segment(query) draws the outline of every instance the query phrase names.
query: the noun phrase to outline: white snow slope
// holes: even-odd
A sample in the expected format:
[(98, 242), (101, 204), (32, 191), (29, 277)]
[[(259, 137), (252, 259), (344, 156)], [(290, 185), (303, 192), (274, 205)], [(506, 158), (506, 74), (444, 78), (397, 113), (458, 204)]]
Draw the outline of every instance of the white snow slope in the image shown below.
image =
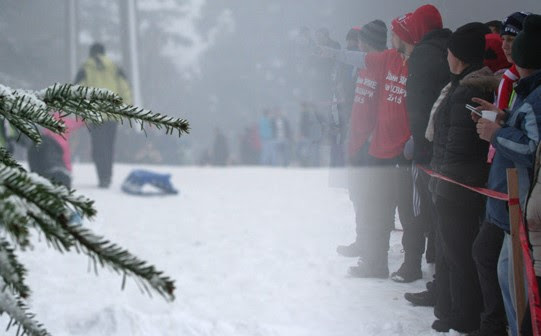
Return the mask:
[[(140, 292), (134, 281), (128, 281), (125, 291), (121, 291), (121, 277), (103, 268), (98, 276), (88, 272), (88, 258), (76, 254), (62, 255), (51, 249), (36, 237), (34, 250), (20, 254), (29, 269), (28, 281), (33, 289), (31, 308), (52, 334), (58, 336), (140, 336), (144, 335), (199, 336), (279, 336), (440, 335), (430, 330), (434, 318), (431, 309), (410, 306), (402, 297), (405, 292), (423, 290), (426, 279), (431, 278), (428, 265), (424, 268), (425, 279), (411, 284), (399, 284), (386, 280), (347, 278), (346, 271), (357, 260), (341, 257), (334, 252), (337, 245), (351, 242), (354, 238), (354, 214), (346, 190), (328, 188), (328, 171), (315, 169), (232, 168), (228, 169), (201, 168), (146, 167), (155, 171), (173, 173), (173, 183), (182, 191), (179, 196), (143, 198), (123, 194), (118, 186), (133, 167), (122, 165), (115, 166), (115, 184), (108, 190), (98, 189), (93, 166), (83, 164), (74, 166), (74, 186), (79, 192), (96, 200), (97, 220), (84, 224), (154, 264), (176, 280), (176, 301), (168, 303), (158, 296), (151, 298)], [(402, 258), (399, 232), (394, 232), (390, 251), (391, 271), (399, 266)], [(5, 316), (0, 319), (0, 330), (8, 324)], [(16, 327), (6, 334), (14, 336)]]

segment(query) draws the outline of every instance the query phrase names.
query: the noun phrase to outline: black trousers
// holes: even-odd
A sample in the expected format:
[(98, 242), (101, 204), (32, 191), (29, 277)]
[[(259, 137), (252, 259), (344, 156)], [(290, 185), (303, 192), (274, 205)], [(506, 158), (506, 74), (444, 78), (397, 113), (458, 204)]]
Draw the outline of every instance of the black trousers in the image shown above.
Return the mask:
[(414, 233), (411, 234), (416, 236), (415, 252), (419, 253), (426, 252), (425, 258), (428, 263), (435, 263), (435, 241), (436, 219), (435, 207), (432, 199), (432, 195), (429, 189), (430, 176), (419, 169), (417, 169), (417, 175), (414, 179), (414, 184), (417, 191), (418, 199), (415, 201), (419, 203), (413, 206), (418, 206), (419, 212), (415, 218), (415, 222), (416, 224)]
[(92, 147), (92, 157), (96, 167), (99, 183), (100, 185), (107, 186), (111, 183), (113, 163), (114, 147), (116, 136), (117, 126), (118, 126), (116, 122), (109, 121), (102, 124), (90, 127), (90, 132)]
[(362, 217), (357, 216), (357, 237), (361, 252), (361, 257), (365, 263), (371, 265), (375, 268), (388, 270), (388, 255), (390, 234), (394, 227), (394, 223), (396, 203), (394, 201), (394, 195), (396, 188), (395, 184), (397, 171), (394, 166), (372, 166), (367, 168), (365, 177), (367, 196), (361, 203), (362, 210), (358, 209), (359, 205), (356, 206), (357, 214), (362, 211)]
[(356, 231), (356, 243), (360, 246), (365, 243), (362, 238), (366, 235), (365, 231), (367, 230), (366, 226), (369, 220), (367, 216), (368, 212), (373, 205), (371, 197), (373, 193), (369, 182), (373, 173), (369, 164), (371, 159), (368, 153), (369, 148), (369, 144), (365, 143), (359, 150), (350, 160), (348, 170), (348, 183), (349, 197), (353, 204), (355, 213)]
[(71, 189), (71, 175), (66, 166), (63, 159), (63, 151), (59, 144), (53, 139), (47, 136), (42, 136), (42, 143), (38, 145), (32, 145), (28, 150), (28, 160), (30, 171), (38, 174), (57, 183), (61, 184)]
[(484, 209), (484, 200), (474, 194), (470, 199), (452, 200), (438, 196), (435, 197), (435, 205), (437, 216), (437, 228), (436, 277), (437, 303), (435, 309), (436, 316), (440, 319), (449, 321), (450, 325), (454, 327), (458, 326), (472, 330), (479, 328), (480, 316), (482, 308), (482, 300), (478, 277), (472, 254), (473, 243), (479, 230), (480, 219)]
[(481, 326), (491, 327), (492, 328), (496, 327), (505, 328), (506, 318), (503, 301), (498, 279), (497, 270), (498, 261), (504, 237), (504, 231), (495, 225), (484, 221), (474, 242), (473, 249), (473, 257), (475, 261), (483, 297), (484, 309), (481, 318)]
[(354, 205), (356, 216), (356, 224), (357, 242), (360, 248), (361, 258), (363, 262), (377, 268), (387, 268), (390, 233), (395, 227), (395, 211), (398, 206), (399, 215), (404, 228), (408, 228), (413, 219), (412, 204), (412, 188), (411, 175), (408, 169), (408, 163), (400, 166), (399, 159), (391, 159), (387, 160), (372, 158), (365, 161), (363, 166), (353, 168), (354, 175), (350, 174), (350, 197)]
[[(402, 163), (399, 167), (398, 187), (397, 196), (397, 204), (399, 211), (400, 219), (403, 229), (402, 241), (403, 249), (405, 254), (404, 259), (404, 263), (410, 268), (421, 268), (422, 255), (425, 251), (425, 244), (426, 240), (425, 235), (427, 225), (425, 219), (421, 216), (414, 217), (413, 204), (413, 186), (414, 182), (410, 163)], [(415, 182), (419, 184), (419, 180), (424, 173), (419, 172), (419, 176)], [(428, 209), (421, 209), (426, 211)]]

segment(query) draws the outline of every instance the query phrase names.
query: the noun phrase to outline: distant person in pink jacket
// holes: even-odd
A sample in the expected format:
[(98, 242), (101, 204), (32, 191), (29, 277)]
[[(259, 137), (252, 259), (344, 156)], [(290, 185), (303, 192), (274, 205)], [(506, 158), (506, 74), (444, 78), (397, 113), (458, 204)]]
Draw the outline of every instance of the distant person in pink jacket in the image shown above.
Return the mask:
[(58, 120), (62, 120), (66, 126), (66, 132), (62, 135), (57, 134), (47, 129), (42, 129), (42, 144), (31, 146), (28, 151), (28, 160), (31, 171), (62, 185), (71, 188), (71, 173), (72, 169), (71, 160), (71, 153), (69, 143), (69, 138), (73, 132), (84, 125), (83, 121), (61, 116), (59, 112), (55, 112), (54, 117)]

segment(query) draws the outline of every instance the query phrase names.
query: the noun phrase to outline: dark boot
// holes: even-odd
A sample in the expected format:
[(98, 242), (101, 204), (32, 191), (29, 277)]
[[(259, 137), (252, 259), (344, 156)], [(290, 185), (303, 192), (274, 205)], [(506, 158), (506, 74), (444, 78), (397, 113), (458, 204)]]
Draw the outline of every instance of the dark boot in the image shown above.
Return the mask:
[(431, 327), (436, 331), (439, 332), (445, 332), (445, 333), (449, 332), (451, 328), (449, 324), (449, 323), (444, 320), (441, 320), (439, 319), (434, 321)]
[(348, 273), (349, 276), (359, 278), (376, 278), (387, 279), (389, 276), (389, 272), (388, 268), (387, 263), (366, 263), (359, 259), (358, 265), (350, 267)]
[(508, 336), (507, 327), (506, 329), (505, 325), (493, 326), (483, 325), (481, 328), (475, 331), (468, 334), (466, 335), (469, 336)]
[(405, 299), (411, 303), (415, 306), (431, 307), (435, 306), (436, 301), (436, 297), (434, 292), (428, 290), (426, 291), (415, 293), (405, 293), (404, 295)]
[(404, 262), (399, 269), (391, 274), (391, 279), (396, 282), (403, 283), (410, 283), (414, 281), (418, 280), (422, 278), (422, 272), (420, 264), (418, 265), (413, 265), (409, 263)]
[(439, 319), (434, 321), (432, 325), (433, 329), (439, 332), (448, 332), (452, 329), (461, 333), (469, 333), (474, 331), (478, 329), (479, 325), (479, 321), (467, 321), (456, 319)]

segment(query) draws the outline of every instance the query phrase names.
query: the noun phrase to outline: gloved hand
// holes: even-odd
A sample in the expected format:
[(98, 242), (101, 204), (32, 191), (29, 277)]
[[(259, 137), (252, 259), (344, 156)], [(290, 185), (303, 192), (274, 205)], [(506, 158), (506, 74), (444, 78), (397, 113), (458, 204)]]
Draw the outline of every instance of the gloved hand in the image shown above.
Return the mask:
[(408, 160), (412, 160), (413, 159), (414, 149), (414, 142), (413, 137), (410, 137), (408, 141), (406, 142), (404, 147), (403, 152), (404, 157)]

